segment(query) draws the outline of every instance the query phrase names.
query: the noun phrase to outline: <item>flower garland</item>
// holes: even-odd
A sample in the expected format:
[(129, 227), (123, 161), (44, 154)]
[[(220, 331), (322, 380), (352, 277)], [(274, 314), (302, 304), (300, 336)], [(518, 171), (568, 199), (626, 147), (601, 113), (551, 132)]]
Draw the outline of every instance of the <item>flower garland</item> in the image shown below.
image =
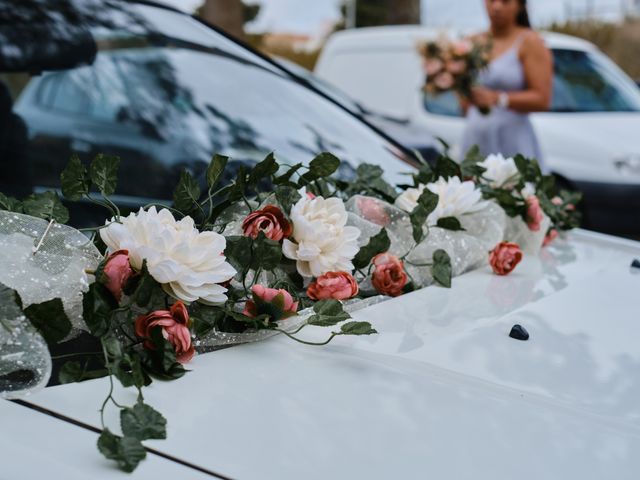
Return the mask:
[[(93, 240), (104, 256), (83, 299), (83, 317), (87, 330), (101, 342), (101, 352), (77, 354), (82, 359), (69, 361), (61, 368), (60, 381), (69, 382), (109, 375), (111, 388), (100, 410), (103, 430), (98, 440), (98, 449), (126, 471), (133, 471), (146, 454), (141, 441), (166, 438), (166, 420), (144, 401), (143, 390), (154, 378), (175, 379), (187, 373), (183, 366), (196, 355), (196, 341), (218, 333), (274, 331), (306, 344), (297, 334), (307, 325), (335, 328), (321, 345), (340, 335), (368, 335), (377, 333), (369, 323), (352, 321), (342, 302), (375, 295), (398, 296), (426, 285), (424, 278), (410, 275), (407, 264), (444, 286), (451, 285), (452, 261), (445, 248), (437, 248), (416, 264), (415, 257), (435, 229), (463, 235), (465, 219), (483, 212), (493, 202), (501, 206), (510, 217), (521, 217), (531, 230), (540, 229), (543, 214), (552, 220), (546, 237), (579, 224), (575, 205), (580, 198), (566, 191), (556, 196), (550, 178), (542, 176), (536, 162), (522, 157), (507, 159), (495, 155), (482, 160), (474, 149), (460, 165), (444, 154), (434, 165), (422, 165), (413, 175), (413, 185), (393, 186), (384, 181), (382, 168), (366, 164), (358, 166), (356, 179), (347, 183), (333, 177), (341, 162), (333, 155), (324, 152), (307, 164), (282, 167), (271, 154), (250, 169), (241, 167), (231, 185), (219, 185), (229, 158), (215, 155), (208, 167), (204, 189), (188, 172), (182, 172), (171, 207), (150, 205), (124, 217), (109, 197), (115, 192), (119, 159), (98, 154), (88, 169), (74, 156), (61, 174), (62, 192), (67, 200), (87, 199), (103, 206), (111, 213), (104, 225), (94, 229)], [(69, 215), (57, 195), (48, 192), (19, 201), (0, 194), (0, 208), (65, 223)], [(500, 242), (485, 260), (501, 276), (513, 270), (523, 256), (517, 244)], [(33, 324), (49, 340), (48, 330), (56, 330), (58, 341), (69, 333), (63, 311)], [(138, 389), (138, 402), (130, 407), (120, 406), (113, 397), (113, 381)], [(113, 434), (104, 422), (104, 411), (109, 405), (120, 409), (122, 436)], [(286, 321), (304, 311), (310, 313), (296, 331), (286, 328)], [(353, 201), (359, 216), (346, 208)], [(90, 359), (101, 366), (92, 370)], [(410, 239), (397, 242), (397, 235)], [(89, 193), (98, 190), (102, 198)]]

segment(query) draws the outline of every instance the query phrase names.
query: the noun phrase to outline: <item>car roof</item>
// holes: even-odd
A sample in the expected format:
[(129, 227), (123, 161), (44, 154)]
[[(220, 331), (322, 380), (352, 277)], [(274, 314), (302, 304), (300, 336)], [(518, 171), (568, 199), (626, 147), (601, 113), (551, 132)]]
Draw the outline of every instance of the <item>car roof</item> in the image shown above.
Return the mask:
[[(406, 46), (408, 36), (418, 40), (426, 38), (434, 38), (440, 35), (446, 35), (451, 37), (468, 35), (474, 32), (468, 29), (444, 28), (439, 28), (416, 25), (410, 26), (394, 26), (372, 27), (345, 30), (334, 33), (329, 40), (332, 47), (340, 46), (345, 48), (354, 47), (359, 47), (365, 44), (369, 47), (373, 47), (377, 43), (387, 46)], [(554, 32), (542, 31), (540, 33), (549, 47), (576, 50), (589, 51), (597, 48), (593, 43), (577, 37)]]

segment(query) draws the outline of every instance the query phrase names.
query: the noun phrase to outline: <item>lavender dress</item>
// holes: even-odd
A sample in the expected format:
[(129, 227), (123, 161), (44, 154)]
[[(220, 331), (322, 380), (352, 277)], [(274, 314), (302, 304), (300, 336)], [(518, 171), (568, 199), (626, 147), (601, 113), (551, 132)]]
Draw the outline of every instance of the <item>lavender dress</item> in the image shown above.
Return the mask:
[[(544, 169), (540, 148), (528, 115), (508, 109), (493, 107), (488, 115), (482, 115), (474, 105), (468, 109), (466, 127), (463, 135), (462, 144), (463, 154), (474, 145), (478, 145), (483, 155), (501, 153), (505, 156), (513, 156), (519, 152), (527, 157), (536, 158)], [(518, 56), (518, 51), (523, 39), (522, 34), (510, 49), (489, 63), (487, 68), (480, 73), (477, 83), (490, 89), (507, 92), (524, 90), (527, 86), (523, 67)]]

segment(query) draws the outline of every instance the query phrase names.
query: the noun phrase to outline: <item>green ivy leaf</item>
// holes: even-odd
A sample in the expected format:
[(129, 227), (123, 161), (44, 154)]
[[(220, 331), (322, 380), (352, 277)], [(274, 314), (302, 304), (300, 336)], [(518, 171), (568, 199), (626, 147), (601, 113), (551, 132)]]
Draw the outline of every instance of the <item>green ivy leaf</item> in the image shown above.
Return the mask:
[(441, 285), (447, 288), (451, 287), (452, 268), (451, 264), (451, 260), (447, 252), (441, 249), (437, 249), (433, 254), (433, 263), (431, 269), (433, 278)]
[(48, 344), (56, 344), (65, 338), (71, 330), (72, 326), (64, 310), (62, 302), (60, 298), (56, 298), (39, 304), (33, 304), (24, 309), (24, 313), (33, 325), (42, 335)]
[(211, 160), (207, 168), (206, 174), (207, 184), (209, 188), (213, 188), (218, 182), (229, 160), (229, 157), (221, 155), (215, 154)]
[(120, 411), (120, 418), (122, 431), (126, 437), (132, 437), (141, 441), (149, 439), (166, 439), (166, 419), (157, 411), (150, 406), (139, 401), (132, 407), (125, 408)]
[(66, 223), (69, 219), (69, 214), (68, 209), (64, 206), (55, 192), (49, 191), (37, 194), (33, 194), (28, 197), (21, 203), (25, 214), (40, 218), (47, 220), (53, 220), (61, 224)]
[(289, 186), (280, 186), (275, 189), (275, 193), (276, 199), (282, 208), (285, 213), (289, 214), (293, 205), (299, 200), (300, 200), (301, 196), (297, 189)]
[(21, 213), (23, 212), (22, 203), (18, 200), (12, 197), (9, 197), (0, 192), (0, 210), (10, 211), (12, 212)]
[(364, 322), (352, 321), (341, 325), (340, 333), (346, 335), (367, 335), (379, 333), (375, 329), (374, 330), (369, 322)]
[(380, 253), (386, 252), (390, 247), (390, 240), (386, 231), (386, 229), (382, 228), (379, 233), (371, 237), (366, 245), (361, 248), (353, 260), (354, 268), (359, 269), (367, 267), (371, 261), (373, 257)]
[(182, 212), (187, 213), (194, 209), (200, 197), (200, 187), (188, 171), (182, 170), (179, 181), (173, 193), (173, 199), (175, 208)]
[(439, 199), (438, 195), (425, 188), (417, 202), (418, 204), (410, 214), (410, 220), (413, 230), (413, 238), (416, 243), (420, 243), (424, 237), (424, 227), (428, 217), (435, 209), (437, 207)]
[(242, 271), (250, 267), (251, 263), (251, 256), (252, 240), (248, 237), (238, 235), (226, 237), (226, 242), (225, 255), (230, 264), (238, 271)]
[(74, 154), (65, 168), (60, 175), (61, 181), (61, 187), (63, 196), (74, 201), (80, 200), (83, 196), (89, 194), (89, 184), (87, 176), (87, 170), (78, 156)]
[(298, 170), (304, 166), (303, 163), (297, 163), (291, 167), (283, 174), (275, 178), (273, 182), (276, 185), (287, 185), (291, 183), (291, 179)]
[(192, 330), (197, 337), (202, 337), (212, 331), (225, 317), (225, 313), (223, 309), (208, 306), (197, 303), (193, 303), (190, 308), (190, 319), (192, 323)]
[(359, 180), (365, 182), (369, 182), (382, 177), (384, 173), (383, 169), (379, 165), (364, 163), (357, 166), (356, 172)]
[(442, 177), (446, 179), (457, 176), (460, 177), (461, 175), (461, 168), (453, 159), (446, 155), (440, 155), (436, 161), (436, 164), (434, 170), (435, 175), (437, 178)]
[(61, 384), (74, 383), (96, 378), (100, 378), (109, 375), (108, 371), (104, 369), (91, 370), (87, 371), (88, 359), (83, 366), (80, 362), (74, 361), (68, 361), (63, 365), (58, 374), (58, 379)]
[(255, 270), (261, 268), (267, 271), (271, 271), (279, 265), (282, 258), (282, 247), (279, 242), (268, 239), (261, 231), (257, 237), (253, 242), (254, 247), (253, 252), (253, 261), (250, 267)]
[(303, 175), (303, 178), (308, 182), (321, 178), (327, 177), (333, 174), (338, 168), (340, 164), (340, 160), (333, 154), (326, 152), (322, 152), (313, 159), (310, 163), (308, 172)]
[(4, 326), (7, 330), (11, 330), (9, 326), (2, 323), (5, 321), (10, 321), (23, 316), (21, 299), (20, 298), (16, 291), (0, 283), (0, 326)]
[(258, 184), (263, 178), (269, 177), (277, 172), (279, 168), (274, 155), (273, 152), (270, 152), (265, 159), (255, 165), (249, 175), (248, 182), (249, 185), (254, 186)]
[(331, 299), (327, 300), (322, 300), (315, 303), (313, 307), (315, 314), (311, 316), (306, 320), (309, 325), (321, 326), (325, 327), (335, 325), (340, 322), (351, 318), (349, 314), (343, 310), (342, 304), (338, 300)]
[(119, 468), (128, 473), (133, 472), (137, 466), (146, 456), (146, 451), (139, 439), (132, 437), (119, 437), (111, 433), (108, 429), (104, 429), (98, 439), (97, 444), (99, 451), (108, 459), (115, 460), (118, 464)]
[(117, 175), (120, 162), (120, 158), (116, 156), (107, 155), (100, 153), (91, 162), (89, 170), (89, 176), (92, 182), (98, 189), (102, 195), (107, 196), (113, 195), (115, 192), (117, 184)]
[(89, 290), (83, 297), (83, 318), (90, 332), (95, 336), (100, 337), (106, 334), (110, 328), (110, 319), (112, 310), (117, 309), (117, 304), (111, 293), (102, 285), (98, 283), (94, 283), (90, 285)]
[(143, 307), (147, 306), (151, 301), (154, 291), (159, 285), (151, 275), (148, 270), (146, 259), (143, 260), (143, 264), (135, 285), (135, 289), (131, 295), (132, 298), (136, 305)]
[(461, 225), (460, 221), (455, 217), (443, 217), (437, 220), (437, 226), (444, 229), (455, 231), (461, 231), (465, 230)]

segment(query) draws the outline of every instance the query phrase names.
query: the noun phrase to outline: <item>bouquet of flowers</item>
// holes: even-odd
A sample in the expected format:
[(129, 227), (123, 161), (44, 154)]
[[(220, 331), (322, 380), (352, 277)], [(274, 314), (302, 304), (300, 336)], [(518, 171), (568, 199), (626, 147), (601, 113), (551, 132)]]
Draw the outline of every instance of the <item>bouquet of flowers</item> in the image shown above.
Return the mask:
[[(346, 182), (333, 177), (341, 161), (325, 151), (306, 164), (280, 165), (272, 153), (251, 168), (241, 166), (231, 184), (220, 184), (229, 159), (216, 154), (206, 170), (206, 185), (201, 185), (186, 171), (182, 173), (170, 205), (148, 205), (125, 217), (110, 198), (116, 191), (119, 158), (99, 154), (87, 167), (74, 155), (61, 175), (62, 195), (69, 201), (83, 199), (102, 205), (108, 212), (104, 224), (85, 230), (89, 237), (66, 225), (70, 215), (56, 192), (37, 193), (21, 201), (0, 195), (0, 373), (6, 344), (28, 356), (41, 355), (85, 329), (97, 340), (98, 351), (66, 355), (59, 377), (61, 384), (108, 376), (111, 387), (100, 409), (103, 430), (98, 440), (98, 450), (126, 471), (133, 471), (146, 454), (142, 441), (166, 438), (166, 419), (144, 401), (143, 390), (155, 378), (173, 380), (187, 373), (184, 367), (197, 352), (205, 352), (220, 344), (251, 341), (278, 333), (305, 344), (324, 345), (338, 336), (377, 334), (370, 323), (350, 320), (349, 312), (381, 297), (395, 297), (435, 282), (449, 288), (453, 276), (488, 262), (487, 252), (505, 238), (505, 215), (529, 218), (534, 209), (519, 193), (532, 181), (542, 209), (547, 207), (555, 228), (570, 228), (577, 221), (568, 211), (569, 196), (547, 201), (550, 185), (534, 162), (517, 156), (514, 168), (494, 176), (491, 161), (469, 156), (461, 166), (445, 155), (432, 166), (426, 164), (414, 173), (412, 185), (393, 186), (384, 181), (383, 170), (375, 165), (359, 164), (354, 181)], [(124, 406), (113, 398), (113, 380), (139, 391), (136, 405)], [(519, 257), (509, 245), (491, 257), (502, 273), (511, 270)], [(325, 341), (312, 343), (299, 336), (305, 326), (332, 328)], [(119, 408), (121, 436), (111, 432), (104, 420), (105, 408)], [(36, 363), (46, 384), (50, 358)], [(0, 386), (0, 394), (19, 390)]]
[[(464, 98), (470, 99), (472, 88), (480, 71), (488, 66), (491, 44), (487, 42), (479, 42), (466, 39), (456, 41), (452, 41), (442, 38), (436, 41), (429, 41), (419, 46), (419, 51), (422, 56), (426, 78), (426, 82), (423, 88), (427, 93), (435, 95), (452, 90)], [(489, 113), (484, 108), (481, 113)]]

